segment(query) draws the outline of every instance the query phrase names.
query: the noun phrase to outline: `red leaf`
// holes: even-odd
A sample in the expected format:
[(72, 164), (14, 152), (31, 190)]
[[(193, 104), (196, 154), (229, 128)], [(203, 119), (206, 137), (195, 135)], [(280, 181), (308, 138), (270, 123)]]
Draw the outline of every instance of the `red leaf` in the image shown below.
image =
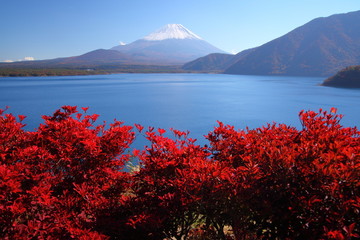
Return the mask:
[(86, 113), (89, 108), (90, 107), (82, 107), (82, 110)]
[(142, 132), (142, 131), (144, 127), (142, 125), (138, 124), (134, 123), (136, 124), (134, 124), (138, 131), (141, 132)]
[(158, 128), (158, 131), (160, 135), (163, 135), (166, 131), (164, 129)]
[(24, 120), (26, 117), (25, 115), (18, 115), (20, 122)]

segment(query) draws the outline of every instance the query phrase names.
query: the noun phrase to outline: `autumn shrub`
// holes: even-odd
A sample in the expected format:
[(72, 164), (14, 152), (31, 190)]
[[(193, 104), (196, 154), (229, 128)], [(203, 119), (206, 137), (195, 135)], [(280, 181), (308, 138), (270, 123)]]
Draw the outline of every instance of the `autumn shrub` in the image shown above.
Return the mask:
[[(0, 121), (0, 151), (1, 155), (0, 176), (0, 228), (0, 237), (4, 239), (104, 239), (112, 235), (111, 226), (125, 220), (113, 217), (121, 208), (123, 194), (125, 194), (126, 186), (129, 181), (127, 173), (121, 170), (125, 162), (129, 157), (125, 152), (135, 137), (131, 126), (123, 126), (121, 122), (115, 121), (107, 130), (104, 125), (93, 125), (98, 115), (84, 115), (77, 112), (76, 107), (65, 106), (58, 110), (51, 116), (43, 116), (44, 121), (35, 132), (24, 131), (21, 121), (24, 117), (19, 115), (20, 122), (12, 115), (1, 112)], [(116, 229), (116, 233), (122, 230)]]
[(164, 136), (165, 130), (161, 129), (155, 130), (151, 128), (144, 133), (150, 144), (146, 149), (137, 153), (140, 163), (140, 170), (133, 175), (133, 192), (135, 196), (133, 200), (133, 209), (137, 212), (131, 220), (131, 222), (134, 227), (146, 229), (153, 236), (157, 235), (157, 239), (166, 238), (185, 239), (195, 223), (197, 222), (199, 217), (196, 208), (196, 196), (187, 191), (189, 186), (184, 185), (182, 181), (186, 176), (182, 175), (182, 171), (193, 167), (198, 163), (204, 162), (208, 154), (204, 149), (198, 145), (194, 144), (195, 140), (188, 138), (187, 133), (175, 130), (171, 131), (176, 139)]
[(336, 114), (336, 110), (332, 108), (330, 113), (322, 110), (317, 113), (312, 111), (300, 112), (299, 116), (303, 127), (300, 131), (286, 125), (270, 124), (261, 128), (236, 131), (233, 126), (227, 126), (221, 123), (216, 129), (207, 136), (211, 145), (210, 149), (214, 160), (228, 164), (232, 168), (231, 187), (232, 191), (227, 195), (231, 200), (228, 206), (231, 214), (231, 224), (237, 239), (259, 238), (272, 239), (347, 239), (359, 237), (359, 229), (360, 216), (359, 212), (360, 146), (359, 131), (355, 128), (344, 128), (339, 123), (342, 116)]
[[(136, 123), (137, 134), (142, 134), (148, 141), (148, 145), (142, 149), (128, 150), (136, 135), (132, 127), (116, 121), (108, 126), (104, 124), (96, 125), (97, 115), (86, 115), (86, 107), (80, 114), (76, 107), (64, 106), (52, 115), (43, 117), (44, 121), (34, 132), (24, 130), (23, 115), (17, 117), (0, 110), (0, 239), (125, 239), (129, 240), (146, 239), (176, 239), (180, 240), (211, 239), (354, 239), (359, 238), (360, 206), (360, 147), (359, 130), (340, 125), (341, 115), (336, 114), (336, 110), (313, 112), (300, 112), (301, 129), (282, 124), (269, 124), (260, 128), (239, 130), (220, 122), (206, 137), (210, 145), (201, 146), (185, 132), (150, 128), (146, 130)], [(139, 166), (131, 171), (125, 171), (124, 166), (131, 158), (137, 158)]]

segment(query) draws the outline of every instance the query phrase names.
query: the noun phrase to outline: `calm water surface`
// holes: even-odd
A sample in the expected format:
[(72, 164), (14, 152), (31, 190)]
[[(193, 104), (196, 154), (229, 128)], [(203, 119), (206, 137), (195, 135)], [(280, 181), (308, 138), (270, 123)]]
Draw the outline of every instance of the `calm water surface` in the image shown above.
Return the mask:
[(198, 138), (200, 142), (204, 141), (202, 136), (212, 130), (217, 120), (233, 125), (240, 129), (246, 127), (255, 128), (271, 122), (284, 123), (297, 127), (301, 126), (297, 115), (302, 109), (311, 110), (338, 108), (338, 112), (345, 115), (341, 123), (346, 126), (360, 126), (360, 89), (343, 89), (317, 86), (325, 79), (319, 78), (261, 76), (222, 75), (202, 74), (116, 74), (111, 75), (56, 77), (38, 77), (0, 78), (0, 109), (10, 105), (8, 112), (29, 116), (25, 121), (28, 130), (34, 130), (42, 121), (40, 115), (49, 115), (63, 105), (76, 105), (80, 107), (90, 107), (89, 113), (96, 113), (101, 115), (99, 123), (103, 121), (112, 122), (114, 118), (123, 121), (127, 124), (139, 123), (145, 126), (161, 127), (166, 129), (171, 128), (190, 131), (192, 137)]

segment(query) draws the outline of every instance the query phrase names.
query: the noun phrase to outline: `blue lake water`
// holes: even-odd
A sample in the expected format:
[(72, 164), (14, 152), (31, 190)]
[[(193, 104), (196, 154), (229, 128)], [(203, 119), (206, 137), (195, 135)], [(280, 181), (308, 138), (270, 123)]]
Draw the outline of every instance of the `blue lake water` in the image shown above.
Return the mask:
[(0, 109), (10, 105), (9, 113), (27, 115), (25, 122), (28, 130), (33, 130), (42, 122), (41, 115), (48, 115), (64, 105), (76, 105), (80, 107), (90, 107), (89, 113), (96, 113), (101, 115), (99, 123), (103, 121), (112, 122), (114, 118), (131, 125), (135, 123), (167, 129), (172, 128), (191, 131), (191, 137), (198, 138), (200, 143), (204, 141), (202, 136), (212, 130), (217, 120), (233, 125), (239, 129), (247, 127), (256, 128), (272, 122), (283, 123), (297, 127), (301, 126), (297, 115), (302, 109), (307, 110), (329, 109), (335, 106), (344, 117), (341, 123), (346, 126), (360, 126), (360, 89), (343, 89), (318, 86), (324, 79), (320, 78), (296, 77), (224, 75), (220, 74), (114, 74), (112, 75), (49, 77), (34, 77), (0, 78)]

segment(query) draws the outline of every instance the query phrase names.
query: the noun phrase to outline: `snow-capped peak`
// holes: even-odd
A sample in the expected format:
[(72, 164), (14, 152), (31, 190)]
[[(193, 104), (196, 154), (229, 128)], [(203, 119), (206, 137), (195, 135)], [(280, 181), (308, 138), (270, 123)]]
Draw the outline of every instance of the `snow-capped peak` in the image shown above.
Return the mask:
[(201, 39), (200, 37), (189, 30), (182, 25), (180, 24), (168, 24), (166, 25), (160, 29), (148, 35), (143, 38), (145, 40), (151, 41), (155, 41), (169, 39)]

